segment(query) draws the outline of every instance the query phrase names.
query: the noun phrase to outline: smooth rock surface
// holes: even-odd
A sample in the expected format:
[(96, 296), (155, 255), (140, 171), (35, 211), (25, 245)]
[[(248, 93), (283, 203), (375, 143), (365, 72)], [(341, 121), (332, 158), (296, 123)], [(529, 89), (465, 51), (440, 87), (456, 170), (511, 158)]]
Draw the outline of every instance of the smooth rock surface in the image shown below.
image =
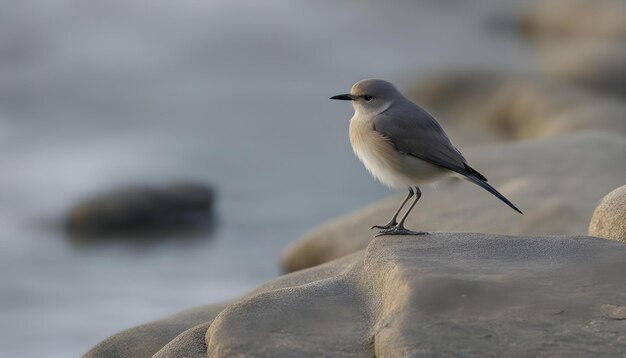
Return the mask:
[[(600, 132), (584, 132), (552, 138), (518, 141), (473, 148), (464, 152), (472, 166), (487, 177), (490, 183), (522, 210), (525, 214), (519, 215), (485, 191), (470, 183), (458, 180), (439, 183), (436, 187), (423, 187), (421, 199), (407, 220), (407, 227), (419, 231), (472, 231), (516, 235), (533, 235), (556, 234), (585, 235), (588, 229), (589, 220), (598, 202), (606, 193), (623, 184), (626, 172), (626, 140), (623, 136)], [(283, 268), (289, 272), (326, 262), (359, 250), (365, 247), (378, 231), (369, 229), (371, 225), (386, 223), (401, 201), (402, 194), (373, 204), (358, 211), (332, 220), (314, 229), (287, 248), (283, 256)]]
[(185, 331), (179, 335), (162, 348), (154, 355), (151, 357), (156, 358), (181, 358), (179, 357), (192, 358), (196, 357), (199, 358), (206, 357), (206, 350), (205, 335), (207, 330), (210, 325), (210, 322), (206, 322)]
[(461, 356), (466, 357), (504, 356), (567, 357), (616, 357), (626, 352), (626, 321), (622, 319), (621, 307), (626, 301), (626, 244), (589, 237), (544, 236), (540, 237), (515, 237), (468, 233), (438, 233), (419, 237), (384, 237), (373, 240), (366, 249), (327, 264), (279, 277), (226, 308), (213, 320), (213, 312), (208, 312), (206, 322), (183, 332), (157, 353), (156, 357), (190, 356), (227, 357), (373, 357)]
[[(211, 304), (203, 306), (190, 309), (160, 320), (148, 323), (119, 332), (99, 343), (86, 353), (83, 357), (88, 358), (120, 358), (151, 357), (179, 335), (188, 330), (192, 330), (194, 326), (205, 324), (212, 321), (215, 316), (227, 305), (225, 304)], [(194, 347), (190, 345), (186, 347), (191, 351)]]
[(612, 191), (604, 197), (594, 212), (589, 227), (589, 235), (617, 241), (626, 242), (626, 184)]

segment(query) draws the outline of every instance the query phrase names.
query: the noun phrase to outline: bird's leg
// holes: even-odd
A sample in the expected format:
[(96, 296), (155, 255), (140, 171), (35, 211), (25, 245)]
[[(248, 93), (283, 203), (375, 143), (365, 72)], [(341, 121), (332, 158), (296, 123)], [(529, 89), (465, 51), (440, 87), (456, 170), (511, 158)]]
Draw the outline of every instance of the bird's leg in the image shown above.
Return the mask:
[(404, 227), (404, 223), (409, 214), (421, 197), (421, 190), (416, 185), (415, 190), (415, 196), (416, 196), (414, 200), (398, 224), (391, 228), (386, 230), (382, 230), (376, 237), (380, 236), (389, 235), (422, 235), (429, 234), (426, 232), (417, 232), (409, 230)]
[(370, 228), (371, 229), (377, 228), (380, 229), (390, 229), (396, 226), (397, 224), (397, 217), (399, 214), (401, 210), (411, 197), (413, 197), (414, 193), (413, 189), (410, 186), (408, 194), (403, 201), (400, 206), (396, 211), (388, 223), (384, 225), (375, 225)]

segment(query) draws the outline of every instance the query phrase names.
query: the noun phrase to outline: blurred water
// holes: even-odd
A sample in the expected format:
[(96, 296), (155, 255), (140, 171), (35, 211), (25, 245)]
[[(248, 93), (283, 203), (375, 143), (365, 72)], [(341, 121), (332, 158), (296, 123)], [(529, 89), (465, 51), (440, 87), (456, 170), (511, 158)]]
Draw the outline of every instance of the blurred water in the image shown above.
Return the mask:
[[(399, 2), (331, 1), (128, 1), (33, 0), (0, 2), (0, 306), (0, 356), (75, 357), (113, 332), (193, 306), (232, 298), (279, 274), (279, 257), (282, 247), (324, 220), (355, 209), (390, 194), (373, 181), (351, 153), (346, 133), (351, 106), (327, 100), (330, 95), (347, 92), (354, 81), (368, 77), (384, 77), (406, 87), (433, 69), (449, 66), (516, 68), (528, 63), (527, 52), (515, 37), (491, 31), (485, 24), (496, 15), (512, 13), (513, 5), (495, 0)], [(137, 243), (77, 244), (54, 225), (73, 202), (93, 192), (131, 182), (163, 183), (181, 177), (210, 182), (218, 188), (218, 227), (211, 238), (171, 239), (150, 245)]]

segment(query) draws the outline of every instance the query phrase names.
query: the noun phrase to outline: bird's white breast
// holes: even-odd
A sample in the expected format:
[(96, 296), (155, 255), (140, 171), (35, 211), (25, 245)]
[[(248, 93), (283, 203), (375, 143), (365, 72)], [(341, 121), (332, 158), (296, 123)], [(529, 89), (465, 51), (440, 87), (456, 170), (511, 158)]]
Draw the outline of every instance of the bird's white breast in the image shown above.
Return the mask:
[(355, 115), (350, 122), (349, 134), (351, 144), (356, 155), (363, 163), (369, 172), (382, 183), (393, 188), (404, 188), (430, 182), (445, 173), (441, 168), (414, 157), (399, 153), (389, 139), (382, 134), (375, 131), (371, 117)]

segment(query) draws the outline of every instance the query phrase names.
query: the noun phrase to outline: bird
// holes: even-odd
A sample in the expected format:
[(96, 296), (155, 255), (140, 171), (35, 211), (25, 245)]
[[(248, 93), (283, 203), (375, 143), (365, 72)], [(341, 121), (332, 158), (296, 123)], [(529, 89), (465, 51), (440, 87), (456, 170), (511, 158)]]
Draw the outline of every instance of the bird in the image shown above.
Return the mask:
[[(432, 115), (403, 95), (401, 91), (392, 83), (381, 79), (365, 79), (353, 84), (350, 93), (337, 95), (329, 98), (335, 100), (351, 101), (354, 111), (349, 127), (349, 136), (353, 151), (369, 172), (381, 183), (391, 188), (408, 188), (408, 193), (389, 221), (383, 225), (374, 225), (370, 229), (381, 229), (376, 236), (391, 235), (426, 235), (428, 232), (417, 232), (405, 228), (405, 220), (421, 197), (420, 185), (426, 184), (448, 176), (459, 176), (481, 187), (495, 196), (518, 213), (523, 214), (517, 207), (488, 183), (486, 177), (470, 166), (464, 156), (453, 144), (441, 126)], [(412, 197), (415, 197), (402, 218), (397, 222), (398, 216), (402, 209)]]

